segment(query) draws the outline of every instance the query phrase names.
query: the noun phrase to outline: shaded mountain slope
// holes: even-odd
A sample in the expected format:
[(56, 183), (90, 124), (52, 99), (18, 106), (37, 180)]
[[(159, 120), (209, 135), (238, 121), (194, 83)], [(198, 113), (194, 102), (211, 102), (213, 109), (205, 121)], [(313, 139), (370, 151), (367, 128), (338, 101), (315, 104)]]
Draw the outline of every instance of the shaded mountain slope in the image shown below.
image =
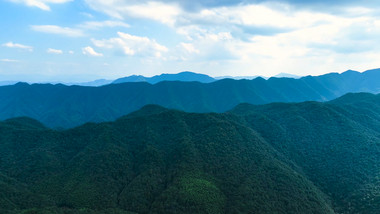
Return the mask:
[[(240, 119), (232, 115), (212, 114), (191, 114), (149, 106), (129, 116), (123, 117), (114, 122), (95, 124), (88, 124), (65, 131), (26, 129), (25, 126), (0, 129), (0, 170), (6, 176), (26, 186), (32, 194), (51, 199), (43, 204), (30, 201), (30, 205), (7, 204), (6, 211), (11, 213), (29, 209), (35, 213), (51, 212), (62, 213), (64, 209), (69, 213), (90, 213), (95, 210), (100, 213), (112, 209), (118, 212), (155, 213), (322, 213), (334, 213), (326, 196), (303, 175), (290, 167), (282, 155), (277, 152), (254, 131), (239, 124)], [(22, 201), (27, 200), (15, 194), (15, 197)]]
[(334, 200), (334, 206), (339, 213), (377, 213), (380, 208), (380, 128), (380, 96), (368, 94), (349, 94), (336, 100), (326, 103), (311, 102), (292, 104), (277, 103), (260, 106), (255, 106), (244, 104), (238, 106), (231, 112), (242, 116), (250, 127), (255, 130), (277, 150), (299, 166), (308, 178), (312, 181)]
[(153, 105), (146, 106), (113, 122), (101, 123), (89, 123), (79, 127), (63, 131), (56, 131), (44, 127), (32, 119), (18, 118), (0, 122), (0, 193), (1, 213), (17, 213), (23, 211), (38, 213), (268, 213), (355, 213), (376, 214), (380, 208), (380, 95), (360, 93), (349, 94), (329, 102), (277, 103), (256, 106), (248, 104), (241, 104), (229, 112), (221, 114), (211, 113), (206, 114), (186, 113)]

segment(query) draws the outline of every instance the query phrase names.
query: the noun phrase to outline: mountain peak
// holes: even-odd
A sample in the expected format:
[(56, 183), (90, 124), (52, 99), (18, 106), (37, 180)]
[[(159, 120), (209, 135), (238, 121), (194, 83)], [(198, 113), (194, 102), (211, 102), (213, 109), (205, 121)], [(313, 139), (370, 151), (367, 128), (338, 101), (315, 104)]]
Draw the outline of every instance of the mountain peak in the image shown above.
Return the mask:
[(370, 100), (379, 98), (379, 96), (371, 93), (362, 92), (360, 93), (348, 93), (342, 96), (331, 101), (329, 101), (329, 103), (336, 104), (350, 104), (360, 102), (367, 100)]
[(132, 118), (136, 117), (149, 116), (162, 113), (163, 112), (169, 111), (170, 110), (159, 105), (151, 104), (149, 104), (142, 107), (142, 108), (127, 115), (121, 118)]
[(5, 123), (3, 124), (9, 125), (15, 128), (20, 129), (46, 129), (46, 128), (43, 124), (36, 120), (28, 117), (17, 117), (15, 118), (8, 119), (2, 122)]
[(13, 85), (18, 86), (27, 86), (30, 84), (26, 82), (17, 82), (17, 83)]
[(354, 70), (350, 70), (350, 69), (346, 71), (341, 74), (357, 74), (361, 72), (359, 72)]
[(155, 84), (162, 81), (177, 81), (190, 82), (195, 81), (203, 83), (209, 83), (215, 81), (215, 79), (207, 75), (188, 71), (184, 71), (179, 73), (174, 74), (170, 74), (166, 73), (158, 75), (151, 77), (146, 77), (139, 75), (134, 75), (126, 77), (120, 78), (112, 82), (113, 83), (135, 82), (147, 82), (153, 84)]
[(282, 72), (272, 77), (281, 78), (293, 78), (297, 79), (301, 77), (301, 76), (296, 75), (287, 73), (284, 73)]

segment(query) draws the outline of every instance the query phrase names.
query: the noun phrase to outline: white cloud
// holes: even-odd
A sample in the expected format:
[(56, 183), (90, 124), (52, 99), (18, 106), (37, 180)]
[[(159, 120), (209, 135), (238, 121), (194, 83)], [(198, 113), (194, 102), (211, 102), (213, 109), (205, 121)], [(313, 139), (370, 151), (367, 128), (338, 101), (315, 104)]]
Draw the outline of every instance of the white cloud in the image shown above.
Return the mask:
[[(316, 74), (330, 71), (343, 69), (345, 64), (355, 69), (355, 65), (365, 66), (372, 66), (376, 64), (380, 51), (380, 22), (378, 16), (378, 8), (370, 8), (363, 6), (350, 7), (346, 5), (341, 8), (332, 10), (318, 10), (308, 7), (301, 7), (290, 3), (273, 1), (262, 1), (258, 4), (250, 3), (260, 1), (239, 1), (245, 3), (237, 4), (225, 4), (226, 1), (193, 1), (165, 0), (84, 0), (92, 9), (110, 16), (108, 21), (98, 21), (90, 14), (82, 13), (83, 18), (90, 21), (69, 26), (70, 28), (53, 25), (36, 25), (30, 27), (36, 31), (74, 37), (87, 36), (102, 28), (121, 27), (129, 28), (128, 23), (132, 25), (131, 32), (138, 32), (140, 36), (119, 32), (116, 36), (102, 37), (96, 37), (90, 47), (86, 47), (82, 49), (83, 54), (94, 56), (108, 55), (109, 52), (125, 56), (136, 56), (123, 58), (126, 66), (133, 66), (140, 63), (141, 67), (148, 66), (155, 68), (161, 63), (176, 69), (191, 70), (196, 64), (200, 70), (221, 70), (242, 72), (238, 75), (248, 75), (252, 73), (271, 76), (282, 71), (292, 73), (310, 72)], [(48, 6), (52, 1), (35, 0)], [(158, 28), (160, 32), (160, 38), (170, 38), (166, 40), (155, 37)], [(176, 65), (188, 65), (180, 68)], [(19, 2), (28, 2), (19, 0), (12, 0)], [(12, 47), (20, 46), (12, 43)], [(172, 61), (176, 66), (169, 65)], [(96, 52), (94, 48), (102, 53)]]
[(10, 48), (15, 48), (24, 49), (29, 51), (33, 51), (33, 47), (25, 45), (15, 43), (11, 42), (7, 42), (9, 43), (4, 43), (2, 46)]
[[(216, 45), (228, 47), (225, 51), (230, 51), (233, 55), (238, 56), (242, 59), (250, 59), (255, 60), (254, 57), (259, 56), (280, 59), (296, 57), (304, 57), (311, 52), (318, 51), (318, 49), (325, 49), (332, 53), (332, 52), (365, 50), (367, 48), (374, 49), (367, 43), (371, 43), (375, 46), (377, 46), (379, 39), (373, 38), (379, 35), (380, 31), (376, 27), (376, 18), (367, 16), (341, 16), (308, 11), (294, 11), (283, 5), (272, 8), (265, 4), (259, 5), (241, 5), (230, 7), (224, 7), (199, 10), (199, 13), (189, 13), (179, 19), (176, 28), (177, 33), (185, 36), (193, 45), (197, 49), (203, 54), (204, 48), (208, 43), (204, 44), (203, 40), (213, 41), (217, 42), (220, 37), (219, 33), (229, 31), (229, 44), (225, 44), (221, 43)], [(356, 8), (347, 11), (361, 11), (364, 15), (372, 11), (363, 8)], [(268, 29), (279, 29), (281, 30), (268, 33)], [(369, 37), (366, 42), (358, 40), (365, 40)], [(218, 54), (216, 53), (210, 52), (210, 54)]]
[(54, 25), (32, 25), (31, 28), (32, 30), (45, 33), (56, 34), (64, 36), (73, 37), (80, 37), (84, 36), (83, 30), (71, 28), (58, 26)]
[(94, 15), (91, 14), (86, 12), (80, 12), (81, 15), (91, 19), (94, 18)]
[(58, 49), (56, 49), (48, 48), (47, 51), (47, 53), (54, 54), (63, 54), (63, 51)]
[(100, 11), (110, 16), (115, 18), (122, 19), (129, 17), (151, 19), (165, 24), (174, 25), (176, 17), (178, 17), (182, 12), (181, 8), (176, 4), (170, 4), (157, 1), (141, 2), (137, 3), (138, 1), (131, 3), (131, 1), (112, 1), (90, 0), (86, 0), (88, 5), (95, 10)]
[(239, 6), (227, 8), (217, 8), (213, 9), (208, 13), (209, 19), (223, 19), (217, 16), (227, 17), (228, 23), (237, 24), (245, 26), (261, 26), (283, 28), (292, 28), (307, 27), (319, 22), (328, 21), (333, 16), (314, 12), (300, 11), (290, 11), (285, 5), (279, 9), (274, 9), (269, 7), (265, 5), (245, 5), (243, 6)]
[(1, 62), (20, 62), (18, 60), (10, 59), (0, 59)]
[(188, 12), (176, 19), (175, 29), (178, 33), (183, 35), (190, 40), (198, 38), (198, 34), (202, 34), (205, 32), (212, 32), (216, 33), (224, 31), (228, 31), (237, 38), (244, 40), (256, 35), (272, 35), (294, 31), (300, 29), (316, 26), (335, 21), (337, 17), (329, 14), (306, 11), (299, 11), (289, 8), (289, 6), (280, 4), (274, 7), (264, 4), (249, 4), (247, 5), (240, 5), (229, 7), (219, 7), (201, 10), (195, 13)]
[[(289, 5), (283, 4), (277, 4), (276, 8), (266, 4), (236, 4), (233, 6), (225, 6), (205, 8), (199, 10), (187, 10), (177, 1), (153, 1), (119, 1), (86, 0), (86, 3), (93, 9), (104, 13), (114, 18), (123, 19), (131, 17), (136, 18), (141, 18), (154, 20), (170, 26), (195, 25), (220, 25), (229, 26), (233, 25), (254, 26), (260, 26), (286, 28), (302, 27), (310, 25), (322, 20), (329, 18), (329, 15), (315, 12), (296, 11), (289, 8)], [(365, 8), (360, 8), (360, 11), (365, 11)]]
[(186, 52), (191, 53), (199, 53), (200, 51), (194, 47), (194, 45), (190, 43), (182, 43), (184, 42), (180, 43), (180, 45)]
[(182, 42), (177, 46), (176, 50), (171, 53), (171, 59), (187, 61), (192, 61), (196, 63), (198, 61), (224, 61), (237, 60), (239, 57), (238, 53), (234, 51), (236, 45), (242, 41), (233, 38), (230, 32), (222, 32), (216, 33), (205, 31), (199, 31), (193, 39), (186, 43)]
[(21, 3), (26, 5), (27, 6), (32, 7), (36, 7), (42, 10), (49, 11), (52, 9), (49, 6), (49, 4), (59, 4), (66, 3), (71, 1), (73, 0), (9, 0), (12, 2), (17, 3)]
[(68, 51), (69, 54), (74, 54), (74, 51), (70, 51), (72, 50)]
[(134, 55), (152, 57), (150, 56), (157, 57), (161, 57), (163, 53), (168, 51), (168, 48), (158, 43), (154, 40), (152, 40), (146, 37), (141, 37), (132, 35), (127, 33), (117, 32), (119, 37), (102, 40), (98, 40), (92, 39), (94, 45), (101, 48), (114, 49), (124, 55), (128, 55), (132, 56)]
[(103, 56), (103, 54), (101, 53), (96, 52), (92, 47), (89, 46), (87, 47), (82, 48), (82, 53), (85, 55), (87, 55), (99, 57)]
[[(174, 53), (170, 53), (171, 59), (186, 62), (191, 65), (198, 65), (200, 69), (210, 69), (215, 70), (214, 65), (220, 64), (221, 71), (226, 70), (229, 75), (238, 68), (240, 75), (248, 75), (257, 74), (271, 76), (283, 71), (302, 75), (307, 73), (316, 75), (333, 71), (342, 71), (349, 68), (358, 69), (366, 69), (365, 64), (369, 67), (379, 67), (374, 57), (379, 55), (380, 41), (380, 23), (377, 18), (367, 14), (372, 11), (360, 8), (361, 13), (368, 15), (361, 16), (350, 16), (335, 15), (306, 11), (297, 11), (293, 13), (271, 8), (264, 5), (257, 7), (250, 5), (241, 5), (234, 7), (228, 7), (203, 10), (198, 14), (186, 14), (175, 27), (177, 33), (184, 36), (188, 40), (179, 43)], [(281, 32), (265, 34), (259, 31), (268, 26), (283, 29), (288, 29)], [(356, 11), (360, 9), (355, 8), (349, 11)], [(251, 32), (244, 32), (253, 29)]]
[(377, 12), (374, 9), (365, 7), (361, 7), (357, 6), (358, 7), (351, 7), (345, 8), (343, 9), (346, 14), (352, 16), (357, 16), (370, 15), (372, 13)]
[(95, 29), (107, 27), (123, 27), (127, 28), (130, 27), (129, 25), (121, 21), (116, 21), (106, 20), (108, 21), (103, 21), (97, 22), (99, 21), (94, 21), (84, 22), (84, 23), (79, 25), (79, 27), (89, 29)]
[(129, 16), (144, 18), (156, 20), (166, 24), (170, 24), (170, 25), (174, 24), (175, 20), (176, 17), (181, 14), (181, 11), (179, 7), (175, 5), (171, 5), (158, 2), (149, 2), (145, 4), (144, 4), (129, 6), (130, 7), (125, 7), (125, 12), (129, 13), (131, 15)]
[(106, 21), (93, 21), (85, 22), (76, 26), (76, 28), (63, 27), (55, 25), (32, 25), (30, 26), (32, 30), (45, 33), (54, 34), (71, 37), (81, 37), (85, 36), (85, 30), (95, 30), (100, 28), (109, 27), (126, 27), (124, 28), (130, 27), (129, 25), (121, 21), (114, 21), (108, 20)]

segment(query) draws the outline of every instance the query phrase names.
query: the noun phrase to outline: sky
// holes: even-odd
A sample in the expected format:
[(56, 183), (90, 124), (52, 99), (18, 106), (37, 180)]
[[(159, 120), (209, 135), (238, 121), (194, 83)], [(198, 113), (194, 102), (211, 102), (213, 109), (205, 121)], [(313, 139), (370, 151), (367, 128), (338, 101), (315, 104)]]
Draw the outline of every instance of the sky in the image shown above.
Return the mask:
[(342, 72), (349, 69), (361, 71), (380, 67), (380, 4), (373, 0), (349, 0), (321, 1), (283, 0), (272, 1), (258, 0), (147, 0), (0, 0), (0, 81), (11, 80), (34, 82), (53, 81), (78, 82), (99, 79), (114, 79), (135, 74), (147, 76), (185, 71), (190, 71), (214, 76), (272, 76), (282, 72), (303, 76), (308, 75), (319, 75), (332, 72)]

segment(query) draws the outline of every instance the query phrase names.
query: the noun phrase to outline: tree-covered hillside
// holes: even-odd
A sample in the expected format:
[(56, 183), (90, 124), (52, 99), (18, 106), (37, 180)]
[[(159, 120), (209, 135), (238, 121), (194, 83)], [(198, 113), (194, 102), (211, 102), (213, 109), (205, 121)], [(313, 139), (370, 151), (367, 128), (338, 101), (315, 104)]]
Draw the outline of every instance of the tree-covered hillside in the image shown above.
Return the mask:
[(56, 128), (61, 127), (65, 128), (78, 126), (87, 122), (95, 122), (110, 121), (139, 109), (148, 104), (155, 104), (188, 112), (224, 112), (231, 109), (240, 103), (261, 104), (277, 102), (327, 101), (338, 97), (349, 92), (363, 92), (380, 93), (380, 70), (373, 70), (362, 73), (350, 71), (341, 74), (333, 73), (315, 77), (309, 76), (298, 79), (284, 78), (271, 78), (267, 80), (260, 78), (252, 80), (239, 80), (225, 79), (210, 83), (167, 81), (152, 85), (144, 82), (134, 82), (110, 85), (99, 87), (65, 86), (60, 84), (55, 85), (47, 84), (37, 84), (29, 85), (25, 83), (19, 83), (15, 85), (0, 87), (0, 119), (6, 119), (14, 117), (27, 116), (38, 120), (50, 127)]
[(380, 207), (380, 95), (363, 94), (348, 94), (340, 98), (327, 103), (310, 102), (290, 104), (277, 103), (260, 106), (254, 106), (246, 104), (237, 106), (232, 112), (244, 117), (248, 126), (255, 130), (278, 151), (296, 164), (314, 184), (333, 199), (335, 210), (341, 213), (378, 213)]
[(192, 114), (171, 110), (167, 110), (154, 106), (147, 106), (140, 111), (110, 123), (90, 124), (66, 131), (55, 131), (41, 127), (35, 122), (21, 118), (3, 122), (0, 126), (0, 169), (2, 173), (0, 184), (2, 213), (16, 213), (20, 212), (33, 213), (114, 213), (118, 212), (153, 213), (312, 213), (333, 213), (328, 197), (303, 175), (290, 167), (285, 159), (252, 130), (237, 123), (238, 119), (231, 115), (213, 114)]
[(243, 104), (226, 113), (219, 114), (215, 113), (201, 114), (183, 112), (150, 105), (112, 122), (100, 123), (89, 123), (73, 129), (59, 131), (46, 128), (40, 123), (28, 118), (16, 118), (0, 122), (0, 213), (289, 213), (349, 213), (377, 214), (380, 209), (380, 95), (362, 94), (347, 95), (327, 103), (310, 102), (298, 103), (276, 103), (258, 106)]

